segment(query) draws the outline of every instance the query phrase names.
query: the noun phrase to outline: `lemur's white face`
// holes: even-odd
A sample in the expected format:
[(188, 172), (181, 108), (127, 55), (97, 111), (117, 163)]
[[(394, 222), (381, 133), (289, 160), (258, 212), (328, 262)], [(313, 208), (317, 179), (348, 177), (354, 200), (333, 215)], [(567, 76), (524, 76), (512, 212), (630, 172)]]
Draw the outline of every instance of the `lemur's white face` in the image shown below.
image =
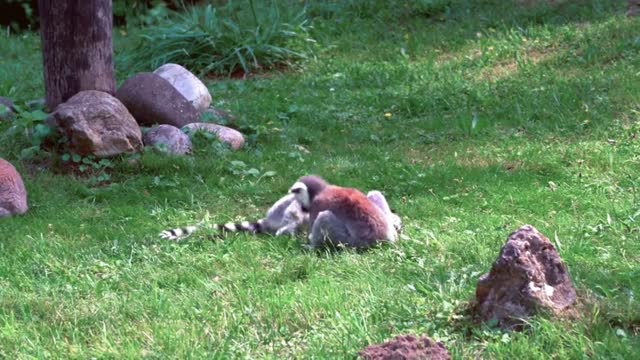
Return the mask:
[(303, 209), (308, 209), (310, 205), (310, 200), (308, 191), (307, 187), (304, 183), (300, 182), (295, 182), (289, 190), (289, 194), (290, 193), (294, 194), (294, 198), (296, 199)]

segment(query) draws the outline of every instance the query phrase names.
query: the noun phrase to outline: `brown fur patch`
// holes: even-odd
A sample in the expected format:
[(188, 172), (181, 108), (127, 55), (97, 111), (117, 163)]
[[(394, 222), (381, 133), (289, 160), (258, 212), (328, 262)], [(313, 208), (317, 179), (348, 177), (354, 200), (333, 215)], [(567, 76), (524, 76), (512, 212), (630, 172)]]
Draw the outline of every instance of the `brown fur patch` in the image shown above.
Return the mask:
[(356, 189), (334, 186), (330, 186), (315, 197), (311, 205), (310, 212), (310, 224), (313, 224), (319, 213), (328, 209), (339, 218), (348, 220), (364, 224), (372, 231), (372, 235), (380, 240), (385, 239), (388, 224), (380, 211), (363, 193)]

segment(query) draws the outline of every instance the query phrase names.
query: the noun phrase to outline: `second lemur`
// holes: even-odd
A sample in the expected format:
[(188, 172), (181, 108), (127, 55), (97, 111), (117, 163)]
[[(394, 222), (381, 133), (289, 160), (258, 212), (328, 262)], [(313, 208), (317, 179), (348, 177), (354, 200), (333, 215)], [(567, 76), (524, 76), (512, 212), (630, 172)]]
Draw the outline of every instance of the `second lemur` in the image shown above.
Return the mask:
[(396, 228), (400, 226), (400, 218), (391, 211), (384, 196), (379, 192), (371, 192), (368, 197), (357, 189), (331, 185), (319, 176), (310, 175), (302, 177), (289, 189), (304, 210), (309, 210), (309, 243), (307, 247), (312, 249), (322, 247), (328, 244), (360, 249), (366, 249), (380, 242), (394, 242), (399, 235)]

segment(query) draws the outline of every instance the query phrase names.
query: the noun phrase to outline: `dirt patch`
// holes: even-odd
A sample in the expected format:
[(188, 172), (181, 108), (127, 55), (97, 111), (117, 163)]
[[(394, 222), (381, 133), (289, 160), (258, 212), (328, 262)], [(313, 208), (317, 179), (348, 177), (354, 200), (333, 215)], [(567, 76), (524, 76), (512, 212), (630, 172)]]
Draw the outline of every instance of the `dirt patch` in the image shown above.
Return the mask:
[[(482, 70), (479, 76), (479, 80), (485, 80), (494, 82), (505, 78), (514, 75), (519, 69), (518, 63), (513, 59), (506, 62), (502, 62)], [(537, 50), (531, 50), (526, 52), (523, 59), (525, 63), (535, 65), (543, 61), (550, 59), (554, 54), (550, 52)]]
[(358, 354), (362, 359), (369, 360), (418, 360), (420, 359), (447, 360), (451, 359), (450, 354), (442, 343), (433, 340), (427, 337), (419, 337), (411, 335), (406, 335), (402, 336), (398, 336), (392, 340), (381, 344), (368, 346)]

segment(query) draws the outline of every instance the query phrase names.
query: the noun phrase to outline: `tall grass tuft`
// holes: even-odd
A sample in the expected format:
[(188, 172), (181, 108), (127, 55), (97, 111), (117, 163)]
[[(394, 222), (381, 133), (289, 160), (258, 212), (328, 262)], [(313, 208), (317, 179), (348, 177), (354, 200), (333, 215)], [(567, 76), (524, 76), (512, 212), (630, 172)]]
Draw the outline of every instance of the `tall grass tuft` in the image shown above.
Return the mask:
[(240, 71), (246, 74), (266, 69), (288, 67), (308, 58), (312, 51), (313, 40), (309, 38), (309, 23), (304, 9), (297, 11), (279, 7), (276, 0), (269, 3), (264, 1), (254, 2), (250, 0), (241, 4), (231, 1), (223, 6), (208, 5), (185, 8), (180, 13), (174, 13), (160, 24), (148, 27), (141, 34), (140, 40), (129, 59), (132, 67), (137, 70), (148, 70), (169, 62), (178, 63), (200, 74), (211, 74), (228, 75)]

